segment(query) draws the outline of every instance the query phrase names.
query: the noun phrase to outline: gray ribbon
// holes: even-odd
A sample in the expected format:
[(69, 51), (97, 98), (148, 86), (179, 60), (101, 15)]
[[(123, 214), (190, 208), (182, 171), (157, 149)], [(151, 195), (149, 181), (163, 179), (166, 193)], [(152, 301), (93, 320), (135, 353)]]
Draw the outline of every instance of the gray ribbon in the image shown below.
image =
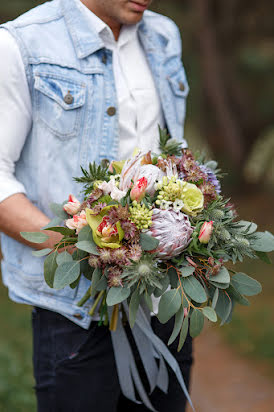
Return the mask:
[[(151, 393), (157, 385), (163, 392), (167, 393), (169, 380), (166, 363), (169, 365), (175, 374), (186, 397), (191, 406), (193, 411), (195, 411), (184, 381), (180, 368), (176, 360), (162, 341), (153, 331), (146, 313), (140, 304), (137, 314), (135, 324), (132, 331), (150, 386)], [(151, 403), (147, 395), (140, 378), (135, 362), (133, 354), (124, 329), (120, 317), (119, 318), (117, 328), (111, 335), (119, 380), (122, 392), (128, 398), (134, 402), (139, 403), (136, 399), (135, 395), (134, 384), (142, 402), (146, 407), (156, 412)], [(129, 309), (126, 301), (122, 303), (128, 318), (129, 316)], [(155, 358), (159, 358), (159, 368), (157, 365)]]

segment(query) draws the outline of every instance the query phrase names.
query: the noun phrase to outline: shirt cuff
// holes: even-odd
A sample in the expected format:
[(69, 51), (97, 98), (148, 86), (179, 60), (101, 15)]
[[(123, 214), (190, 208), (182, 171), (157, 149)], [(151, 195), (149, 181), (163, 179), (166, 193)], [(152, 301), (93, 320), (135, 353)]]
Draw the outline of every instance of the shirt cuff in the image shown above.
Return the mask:
[(0, 176), (0, 203), (9, 197), (15, 194), (20, 193), (26, 194), (26, 191), (24, 185), (18, 181), (15, 177), (8, 177), (10, 178), (5, 177), (5, 178)]

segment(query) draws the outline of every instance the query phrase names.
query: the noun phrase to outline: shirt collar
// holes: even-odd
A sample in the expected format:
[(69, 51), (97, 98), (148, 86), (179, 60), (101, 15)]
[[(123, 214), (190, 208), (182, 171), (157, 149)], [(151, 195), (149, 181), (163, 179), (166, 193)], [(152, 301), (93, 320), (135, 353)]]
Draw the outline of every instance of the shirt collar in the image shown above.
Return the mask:
[(124, 25), (122, 26), (118, 41), (115, 40), (113, 33), (109, 26), (90, 10), (79, 0), (74, 0), (79, 10), (85, 15), (88, 20), (90, 27), (95, 30), (98, 35), (104, 43), (105, 47), (112, 48), (117, 46), (120, 47), (132, 41), (137, 37), (137, 33), (138, 27), (140, 23), (133, 25)]

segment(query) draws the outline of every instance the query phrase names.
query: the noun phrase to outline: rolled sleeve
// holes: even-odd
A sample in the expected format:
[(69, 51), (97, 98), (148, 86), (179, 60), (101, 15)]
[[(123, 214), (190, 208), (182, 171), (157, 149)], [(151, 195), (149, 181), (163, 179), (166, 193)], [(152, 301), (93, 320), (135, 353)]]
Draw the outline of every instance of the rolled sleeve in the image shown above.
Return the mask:
[(24, 185), (15, 178), (15, 166), (19, 158), (32, 124), (32, 114), (31, 99), (23, 61), (17, 43), (10, 33), (4, 29), (0, 29), (0, 54), (1, 58), (0, 73), (0, 170), (0, 202), (14, 194), (19, 193), (26, 193)]

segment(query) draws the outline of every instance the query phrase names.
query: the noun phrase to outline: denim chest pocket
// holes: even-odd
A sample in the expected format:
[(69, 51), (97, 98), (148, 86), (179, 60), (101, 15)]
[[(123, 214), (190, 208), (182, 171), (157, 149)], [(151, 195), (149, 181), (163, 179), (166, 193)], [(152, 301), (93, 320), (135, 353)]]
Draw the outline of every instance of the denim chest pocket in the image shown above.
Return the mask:
[(86, 95), (86, 88), (85, 84), (49, 74), (39, 74), (35, 76), (34, 88), (37, 92), (36, 98), (37, 104), (38, 117), (54, 134), (63, 139), (70, 138), (76, 136), (79, 131)]
[(183, 67), (182, 66), (179, 70), (167, 76), (168, 81), (172, 91), (175, 103), (177, 119), (180, 124), (183, 124), (185, 116), (186, 104), (186, 98), (188, 95), (189, 91), (189, 87), (188, 83), (186, 79), (185, 72)]

